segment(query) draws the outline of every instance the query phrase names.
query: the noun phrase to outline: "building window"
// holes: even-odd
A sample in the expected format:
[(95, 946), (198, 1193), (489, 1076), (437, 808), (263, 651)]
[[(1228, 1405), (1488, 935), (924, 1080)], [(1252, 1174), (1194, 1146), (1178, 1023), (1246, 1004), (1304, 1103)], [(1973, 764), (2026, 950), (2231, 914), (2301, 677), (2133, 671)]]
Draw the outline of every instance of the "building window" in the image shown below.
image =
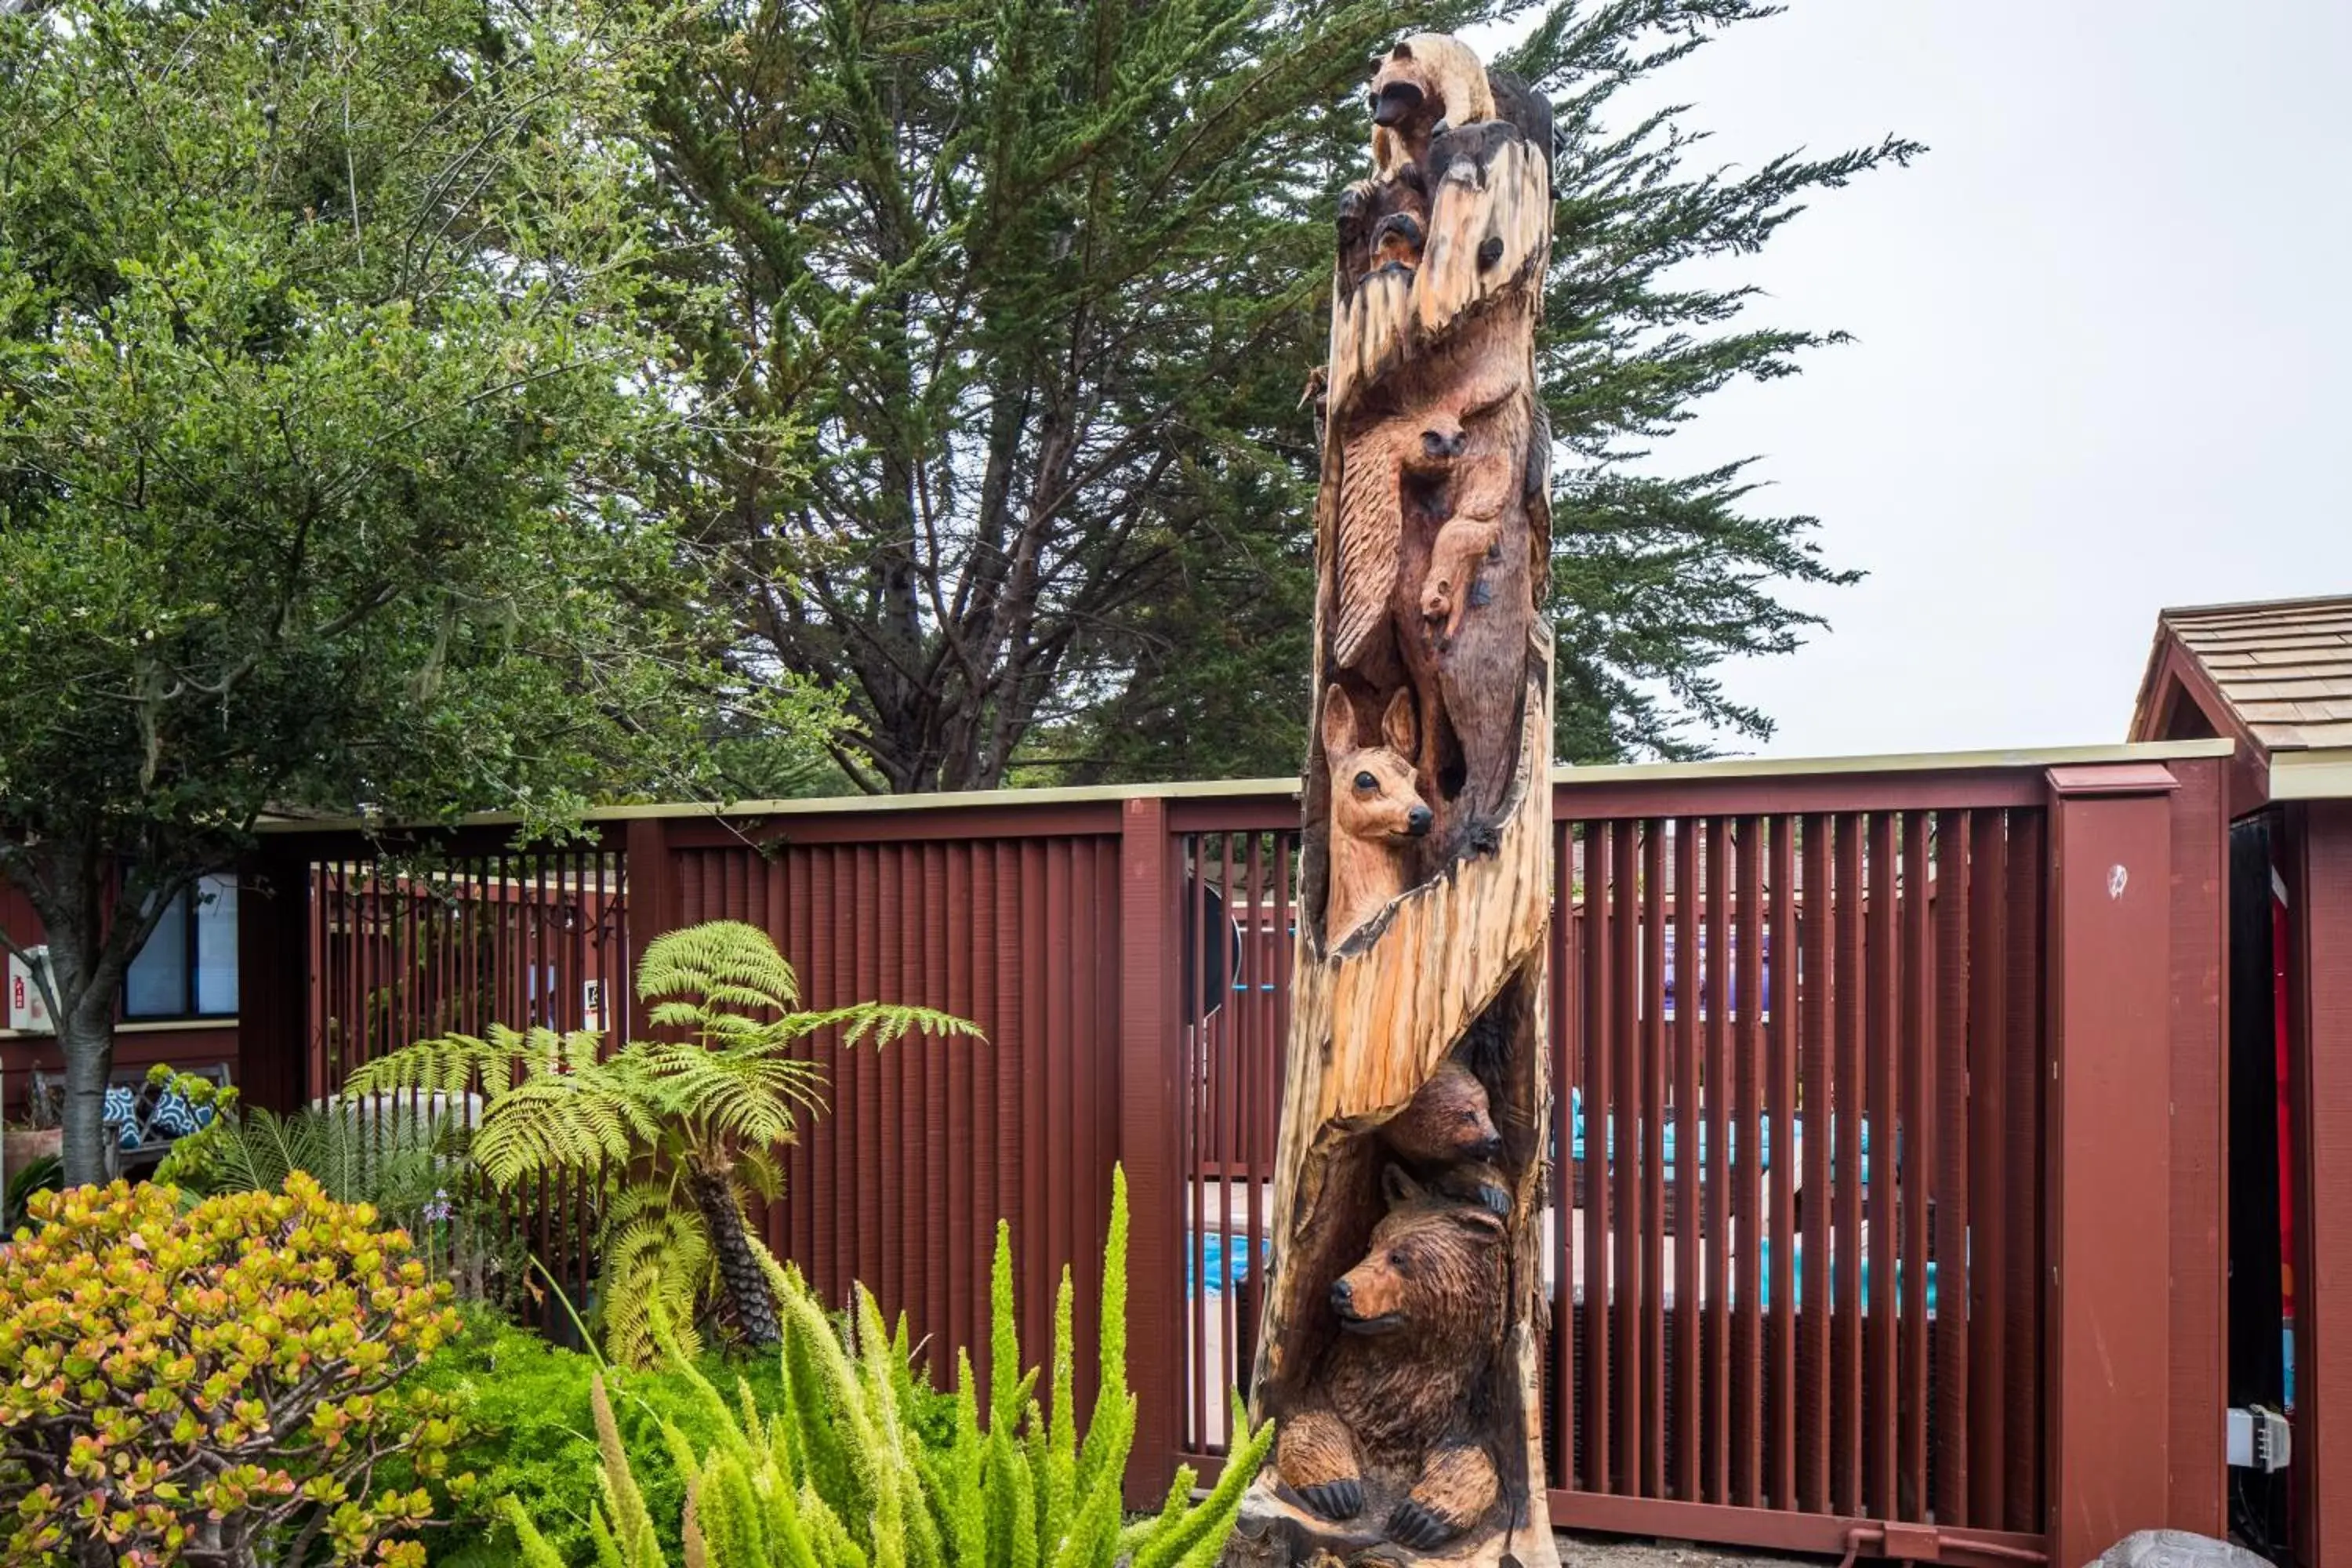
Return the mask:
[(125, 982), (124, 1016), (136, 1019), (231, 1016), (238, 1010), (238, 984), (236, 942), (237, 887), (233, 876), (208, 876), (175, 899), (130, 966)]

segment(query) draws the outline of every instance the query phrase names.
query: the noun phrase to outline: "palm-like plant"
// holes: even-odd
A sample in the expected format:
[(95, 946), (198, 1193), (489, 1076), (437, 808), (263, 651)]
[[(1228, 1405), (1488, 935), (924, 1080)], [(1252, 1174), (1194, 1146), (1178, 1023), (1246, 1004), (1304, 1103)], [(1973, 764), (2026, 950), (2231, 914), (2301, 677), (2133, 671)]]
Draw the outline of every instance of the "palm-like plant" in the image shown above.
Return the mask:
[(530, 1175), (572, 1173), (606, 1188), (599, 1303), (607, 1348), (616, 1360), (638, 1365), (653, 1354), (653, 1310), (679, 1325), (702, 1319), (707, 1304), (746, 1342), (776, 1344), (782, 1332), (766, 1250), (746, 1220), (750, 1199), (772, 1199), (782, 1191), (781, 1149), (794, 1139), (799, 1115), (823, 1113), (824, 1073), (795, 1048), (811, 1035), (831, 1028), (845, 1045), (892, 1042), (911, 1032), (978, 1037), (973, 1023), (930, 1008), (874, 1001), (806, 1012), (793, 969), (763, 930), (723, 920), (668, 932), (648, 944), (635, 983), (651, 1025), (671, 1037), (633, 1041), (602, 1060), (596, 1033), (492, 1026), (484, 1037), (453, 1034), (420, 1042), (362, 1066), (345, 1080), (347, 1096), (414, 1089), (480, 1094), (484, 1105), (470, 1152), (488, 1181), (506, 1188)]

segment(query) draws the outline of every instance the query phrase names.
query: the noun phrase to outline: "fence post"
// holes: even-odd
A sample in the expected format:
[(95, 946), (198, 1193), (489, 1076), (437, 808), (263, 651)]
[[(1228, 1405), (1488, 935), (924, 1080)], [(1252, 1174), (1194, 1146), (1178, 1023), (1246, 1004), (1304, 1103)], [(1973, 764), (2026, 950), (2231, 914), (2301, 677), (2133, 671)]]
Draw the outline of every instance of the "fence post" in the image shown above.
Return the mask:
[(2229, 1081), (2228, 1072), (2229, 761), (2211, 757), (2169, 764), (2181, 787), (2171, 798), (2171, 1258), (2170, 1472), (2168, 1525), (2218, 1538), (2228, 1531), (2226, 1432), (2228, 1312), (2227, 1258)]
[(1164, 1494), (1181, 1441), (1185, 1360), (1182, 1217), (1192, 1201), (1182, 1186), (1177, 1128), (1181, 1114), (1175, 931), (1172, 921), (1174, 849), (1164, 798), (1135, 796), (1123, 802), (1120, 845), (1120, 1000), (1118, 1154), (1128, 1179), (1130, 1211), (1129, 1380), (1138, 1403), (1137, 1433), (1126, 1482), (1129, 1507), (1152, 1507)]
[(2286, 853), (2293, 951), (2289, 1004), (2293, 1032), (2295, 1252), (2293, 1270), (2296, 1405), (2292, 1471), (2296, 1493), (2297, 1561), (2318, 1565), (2352, 1562), (2352, 801), (2299, 802), (2288, 807)]
[(2049, 1267), (2046, 1357), (2049, 1522), (2053, 1565), (2084, 1563), (2133, 1531), (2167, 1524), (2169, 1459), (2171, 819), (2172, 773), (2158, 763), (2050, 769), (2047, 1003), (2049, 1071), (2044, 1168)]
[(310, 968), (309, 861), (306, 856), (290, 857), (264, 851), (247, 858), (237, 868), (238, 1063), (236, 1075), (241, 1098), (248, 1103), (282, 1113), (295, 1110), (326, 1087), (312, 1080), (309, 1035)]

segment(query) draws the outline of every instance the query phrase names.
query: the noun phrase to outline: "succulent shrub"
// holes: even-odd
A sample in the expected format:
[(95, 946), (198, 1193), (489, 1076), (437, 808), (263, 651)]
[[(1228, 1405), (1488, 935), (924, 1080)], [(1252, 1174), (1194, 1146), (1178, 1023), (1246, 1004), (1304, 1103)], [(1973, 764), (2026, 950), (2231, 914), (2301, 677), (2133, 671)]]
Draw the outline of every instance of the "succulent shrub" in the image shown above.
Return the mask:
[(402, 1539), (425, 1521), (425, 1491), (375, 1489), (375, 1473), (395, 1456), (415, 1475), (436, 1475), (456, 1432), (440, 1399), (400, 1381), (460, 1326), (446, 1283), (431, 1280), (401, 1231), (381, 1229), (370, 1206), (337, 1205), (299, 1172), (279, 1191), (221, 1194), (184, 1209), (170, 1185), (82, 1187), (30, 1200), (38, 1226), (21, 1231), (0, 1256), (0, 1560), (14, 1564), (104, 1563), (147, 1568), (181, 1562), (240, 1568), (261, 1563), (421, 1564), (423, 1548)]

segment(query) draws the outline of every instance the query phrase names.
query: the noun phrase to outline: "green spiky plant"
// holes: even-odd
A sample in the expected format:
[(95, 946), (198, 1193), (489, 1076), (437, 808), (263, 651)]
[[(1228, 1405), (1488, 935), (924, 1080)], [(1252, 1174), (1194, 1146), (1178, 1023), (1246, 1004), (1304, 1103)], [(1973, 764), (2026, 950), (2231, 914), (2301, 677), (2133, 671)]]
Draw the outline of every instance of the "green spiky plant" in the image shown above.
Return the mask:
[(608, 1352), (625, 1364), (644, 1364), (656, 1350), (652, 1326), (658, 1312), (689, 1352), (699, 1344), (693, 1325), (714, 1315), (751, 1345), (776, 1345), (782, 1337), (774, 1261), (746, 1218), (749, 1201), (776, 1197), (782, 1186), (780, 1150), (794, 1139), (799, 1115), (824, 1110), (823, 1071), (796, 1050), (814, 1033), (835, 1029), (843, 1046), (895, 1041), (911, 1032), (978, 1037), (974, 1024), (934, 1009), (877, 1001), (803, 1011), (796, 975), (764, 930), (726, 920), (667, 932), (647, 945), (635, 984), (654, 1027), (678, 1032), (671, 1038), (632, 1041), (601, 1061), (597, 1033), (493, 1026), (484, 1037), (453, 1034), (419, 1042), (364, 1065), (346, 1078), (346, 1096), (415, 1090), (480, 1094), (484, 1104), (469, 1152), (486, 1179), (501, 1189), (536, 1176), (567, 1174), (604, 1187), (598, 1310)]
[[(1076, 1414), (1072, 1279), (1065, 1268), (1056, 1302), (1051, 1414), (1033, 1396), (1038, 1374), (1021, 1370), (1009, 1226), (1000, 1224), (992, 1274), (991, 1374), (984, 1402), (967, 1352), (959, 1352), (956, 1387), (943, 1436), (915, 1417), (926, 1401), (908, 1354), (906, 1321), (888, 1332), (872, 1295), (858, 1287), (845, 1321), (835, 1323), (796, 1270), (772, 1268), (784, 1325), (781, 1404), (763, 1412), (744, 1386), (733, 1402), (691, 1368), (666, 1331), (656, 1331), (713, 1419), (716, 1441), (698, 1456), (673, 1425), (663, 1425), (668, 1454), (688, 1482), (681, 1533), (686, 1563), (695, 1568), (1206, 1568), (1219, 1555), (1244, 1494), (1272, 1445), (1272, 1425), (1251, 1431), (1237, 1401), (1234, 1431), (1244, 1435), (1208, 1497), (1193, 1501), (1194, 1474), (1181, 1468), (1159, 1513), (1122, 1528), (1121, 1487), (1135, 1428), (1136, 1401), (1125, 1380), (1127, 1198), (1123, 1174), (1115, 1173), (1112, 1221), (1102, 1275), (1100, 1383), (1082, 1436)], [(592, 1396), (602, 1461), (603, 1502), (590, 1522), (602, 1568), (670, 1568), (600, 1377)], [(511, 1498), (504, 1504), (527, 1568), (568, 1568)]]

